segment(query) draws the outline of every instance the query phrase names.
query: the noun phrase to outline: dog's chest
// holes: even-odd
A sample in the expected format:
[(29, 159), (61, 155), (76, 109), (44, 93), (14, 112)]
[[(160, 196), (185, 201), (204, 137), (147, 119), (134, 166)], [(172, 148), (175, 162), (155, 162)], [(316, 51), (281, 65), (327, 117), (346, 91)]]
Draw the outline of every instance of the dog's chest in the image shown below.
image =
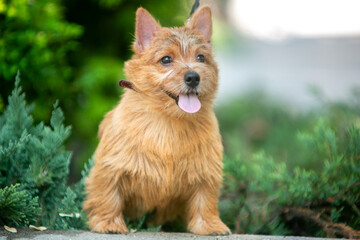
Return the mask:
[(173, 160), (186, 158), (199, 157), (199, 154), (203, 154), (204, 149), (209, 142), (213, 140), (213, 136), (210, 135), (211, 131), (205, 130), (213, 126), (205, 126), (198, 123), (194, 123), (190, 121), (169, 121), (165, 119), (150, 120), (143, 129), (141, 142), (137, 143), (144, 149), (157, 155), (160, 159), (165, 161), (169, 158)]
[(193, 122), (188, 120), (172, 120), (167, 118), (157, 117), (153, 115), (139, 114), (134, 121), (122, 121), (127, 123), (118, 138), (124, 144), (119, 144), (121, 156), (120, 165), (121, 172), (126, 172), (133, 176), (133, 181), (137, 182), (138, 186), (136, 189), (143, 189), (138, 192), (147, 192), (147, 197), (151, 196), (155, 198), (163, 197), (168, 198), (186, 192), (194, 186), (201, 182), (210, 180), (215, 177), (221, 179), (222, 157), (222, 144), (215, 117), (213, 116)]
[(161, 185), (170, 189), (182, 187), (180, 185), (193, 184), (200, 181), (212, 172), (217, 171), (221, 161), (222, 148), (220, 136), (212, 131), (215, 126), (207, 126), (206, 123), (198, 124), (190, 122), (172, 122), (159, 120), (158, 122), (150, 122), (147, 127), (143, 132), (143, 137), (139, 143), (144, 160), (147, 162), (144, 167), (148, 167), (147, 176), (158, 181), (162, 181)]

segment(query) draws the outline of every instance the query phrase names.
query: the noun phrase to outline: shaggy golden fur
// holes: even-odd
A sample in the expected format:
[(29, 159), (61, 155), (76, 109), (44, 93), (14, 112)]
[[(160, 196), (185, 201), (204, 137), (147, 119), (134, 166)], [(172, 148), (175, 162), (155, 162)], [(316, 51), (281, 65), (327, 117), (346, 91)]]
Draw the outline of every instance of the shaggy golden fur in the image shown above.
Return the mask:
[[(100, 141), (95, 154), (95, 164), (86, 182), (87, 197), (83, 208), (88, 212), (89, 224), (92, 230), (102, 233), (112, 232), (127, 233), (128, 230), (124, 221), (124, 216), (135, 219), (155, 210), (155, 216), (151, 223), (156, 226), (181, 217), (186, 223), (188, 230), (196, 234), (229, 234), (231, 230), (220, 220), (217, 206), (219, 191), (222, 181), (222, 154), (223, 150), (217, 120), (211, 106), (218, 86), (218, 70), (213, 58), (210, 40), (211, 34), (211, 8), (203, 7), (195, 12), (188, 23), (180, 28), (162, 28), (145, 9), (139, 8), (136, 15), (136, 38), (133, 48), (135, 54), (125, 65), (125, 74), (134, 86), (134, 90), (126, 89), (122, 99), (118, 106), (106, 115), (99, 128), (99, 137)], [(176, 96), (189, 90), (184, 83), (184, 75), (190, 71), (198, 73), (201, 80), (197, 88), (198, 98), (201, 103), (201, 109), (193, 114), (183, 111), (169, 94)], [(171, 56), (173, 61), (170, 65), (163, 65), (160, 61), (165, 56)], [(201, 53), (206, 61), (201, 63), (197, 57)]]

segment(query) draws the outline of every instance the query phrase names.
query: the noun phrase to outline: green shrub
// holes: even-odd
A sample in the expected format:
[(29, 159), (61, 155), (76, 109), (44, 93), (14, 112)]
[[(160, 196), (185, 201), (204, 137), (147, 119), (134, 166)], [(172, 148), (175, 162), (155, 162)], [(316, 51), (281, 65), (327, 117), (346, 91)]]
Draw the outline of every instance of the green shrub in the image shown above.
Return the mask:
[(247, 233), (281, 235), (297, 235), (356, 238), (360, 237), (360, 221), (360, 129), (358, 125), (354, 125), (346, 129), (345, 134), (340, 130), (334, 132), (324, 121), (320, 120), (311, 133), (298, 134), (297, 139), (304, 152), (311, 153), (312, 161), (319, 163), (319, 169), (307, 169), (303, 167), (287, 168), (286, 163), (275, 161), (263, 153), (256, 154), (248, 160), (239, 157), (231, 158), (225, 158), (225, 184), (220, 206), (222, 217), (229, 226), (237, 233)]
[[(0, 118), (0, 207), (0, 223), (12, 226), (25, 226), (29, 224), (41, 225), (52, 228), (85, 228), (84, 220), (80, 218), (76, 221), (63, 220), (59, 214), (63, 211), (81, 213), (81, 201), (77, 201), (77, 196), (66, 184), (68, 176), (71, 153), (64, 148), (64, 141), (70, 136), (70, 127), (63, 126), (64, 116), (57, 103), (55, 103), (50, 122), (50, 127), (41, 123), (35, 125), (31, 115), (32, 107), (27, 105), (19, 84), (20, 78), (18, 74), (13, 92), (9, 99), (9, 104)], [(76, 194), (83, 190), (79, 187)]]

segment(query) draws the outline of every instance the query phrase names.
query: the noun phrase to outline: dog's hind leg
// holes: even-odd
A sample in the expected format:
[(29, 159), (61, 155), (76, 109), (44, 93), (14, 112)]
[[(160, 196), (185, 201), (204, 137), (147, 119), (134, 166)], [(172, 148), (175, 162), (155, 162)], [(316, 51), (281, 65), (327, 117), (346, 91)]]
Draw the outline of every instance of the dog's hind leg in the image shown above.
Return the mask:
[(116, 180), (114, 176), (103, 174), (102, 170), (95, 166), (92, 170), (90, 175), (87, 181), (87, 190), (88, 196), (84, 204), (84, 208), (88, 213), (88, 223), (91, 229), (94, 231), (102, 233), (127, 233), (128, 229), (125, 223), (123, 216), (123, 212), (124, 202), (119, 192), (119, 187)]

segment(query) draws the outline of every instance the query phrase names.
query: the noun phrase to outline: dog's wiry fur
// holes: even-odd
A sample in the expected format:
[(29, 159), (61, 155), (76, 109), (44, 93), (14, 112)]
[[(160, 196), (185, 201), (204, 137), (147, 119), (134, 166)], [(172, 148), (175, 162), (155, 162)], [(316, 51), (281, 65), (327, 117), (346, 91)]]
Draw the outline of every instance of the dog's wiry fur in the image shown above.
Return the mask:
[[(188, 230), (197, 234), (230, 234), (229, 229), (220, 220), (217, 206), (219, 191), (222, 181), (222, 145), (216, 117), (212, 109), (212, 102), (217, 91), (218, 73), (217, 66), (213, 59), (210, 40), (211, 34), (211, 10), (207, 7), (203, 7), (194, 13), (189, 23), (180, 28), (162, 28), (145, 9), (139, 8), (136, 17), (136, 38), (133, 48), (135, 54), (125, 65), (125, 75), (136, 86), (136, 91), (126, 89), (122, 99), (118, 106), (106, 115), (99, 129), (100, 142), (95, 153), (95, 164), (86, 182), (87, 197), (83, 208), (88, 212), (89, 224), (92, 230), (103, 233), (108, 232), (126, 233), (128, 230), (124, 221), (124, 216), (131, 218), (140, 218), (144, 213), (155, 211), (155, 216), (151, 223), (157, 225), (180, 218), (186, 222)], [(201, 108), (196, 114), (185, 113), (165, 91), (176, 96), (187, 91), (184, 81), (184, 73), (195, 70), (200, 76), (201, 80), (197, 90)], [(165, 56), (171, 56), (174, 61), (168, 66), (161, 65), (160, 59)], [(199, 54), (204, 55), (206, 62), (200, 62), (195, 58)]]

